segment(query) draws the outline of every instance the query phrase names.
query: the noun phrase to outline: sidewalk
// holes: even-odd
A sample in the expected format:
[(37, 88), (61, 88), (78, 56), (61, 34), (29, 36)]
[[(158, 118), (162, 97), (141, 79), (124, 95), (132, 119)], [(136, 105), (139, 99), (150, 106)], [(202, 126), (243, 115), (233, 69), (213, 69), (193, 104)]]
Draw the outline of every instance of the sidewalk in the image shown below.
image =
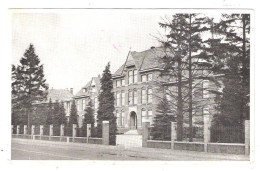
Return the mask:
[(145, 148), (139, 148), (135, 147), (131, 148), (125, 148), (121, 146), (114, 146), (102, 145), (92, 144), (76, 143), (56, 142), (52, 141), (36, 140), (21, 139), (13, 138), (11, 143), (25, 144), (35, 146), (54, 146), (57, 148), (62, 148), (83, 149), (87, 149), (98, 152), (106, 154), (119, 155), (123, 155), (143, 157), (145, 158), (149, 157), (149, 159), (154, 160), (194, 160), (198, 161), (211, 160), (230, 160), (249, 161), (249, 156), (243, 155), (226, 154), (218, 153), (210, 153), (190, 151), (173, 150), (167, 149)]

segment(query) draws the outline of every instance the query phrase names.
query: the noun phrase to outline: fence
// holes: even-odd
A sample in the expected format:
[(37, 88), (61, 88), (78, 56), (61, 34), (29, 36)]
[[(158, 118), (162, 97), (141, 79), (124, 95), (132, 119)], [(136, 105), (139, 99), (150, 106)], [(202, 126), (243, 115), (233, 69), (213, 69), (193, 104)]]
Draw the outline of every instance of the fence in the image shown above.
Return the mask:
[(144, 122), (142, 139), (143, 143), (143, 147), (154, 148), (162, 148), (178, 150), (185, 150), (205, 152), (220, 153), (240, 154), (244, 154), (249, 155), (250, 149), (250, 128), (249, 121), (246, 119), (244, 127), (211, 127), (207, 124), (204, 125), (203, 131), (203, 135), (202, 139), (192, 139), (196, 142), (186, 142), (186, 140), (182, 141), (176, 141), (176, 131), (177, 127), (175, 122), (172, 122), (171, 129), (171, 141), (165, 141), (151, 140), (150, 134), (149, 130), (150, 130), (150, 122)]
[[(85, 129), (85, 132), (82, 131), (82, 128), (80, 129), (76, 127), (76, 125), (64, 127), (64, 126), (53, 125), (43, 126), (42, 125), (36, 126), (32, 125), (30, 129), (32, 129), (31, 133), (24, 134), (24, 131), (20, 131), (23, 130), (24, 125), (18, 125), (12, 126), (12, 138), (19, 138), (36, 140), (40, 140), (57, 141), (70, 143), (69, 142), (79, 143), (100, 144), (108, 145), (109, 143), (109, 124), (107, 120), (107, 122), (103, 122), (102, 129), (102, 133), (103, 132), (102, 138), (97, 138), (92, 136), (98, 135), (96, 134), (98, 129), (94, 128), (91, 128), (91, 126), (89, 123)], [(64, 132), (63, 136), (59, 136), (62, 132), (63, 130)], [(47, 136), (46, 133), (50, 133)], [(43, 128), (41, 132), (41, 130), (42, 126)]]

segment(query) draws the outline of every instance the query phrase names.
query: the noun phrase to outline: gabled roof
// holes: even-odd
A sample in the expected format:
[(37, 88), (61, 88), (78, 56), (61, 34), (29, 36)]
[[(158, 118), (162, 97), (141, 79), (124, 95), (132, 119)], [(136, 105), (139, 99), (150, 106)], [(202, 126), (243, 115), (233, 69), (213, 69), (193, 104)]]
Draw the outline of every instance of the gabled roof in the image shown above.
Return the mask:
[[(91, 85), (92, 85), (94, 84), (96, 88), (96, 89), (98, 93), (100, 89), (100, 78), (98, 77), (93, 77), (89, 82), (78, 91), (74, 97), (75, 98), (85, 96), (90, 96)], [(84, 92), (83, 89), (87, 90)]]
[(139, 71), (143, 71), (151, 69), (162, 69), (163, 67), (162, 63), (158, 61), (161, 58), (165, 55), (165, 51), (163, 48), (159, 47), (158, 48), (154, 48), (141, 52), (130, 51), (127, 57), (126, 61), (113, 75), (113, 77), (123, 76), (123, 71), (126, 67), (134, 65)]
[(57, 102), (71, 101), (73, 98), (73, 94), (67, 89), (51, 89), (47, 90), (48, 94), (46, 100), (40, 102), (34, 103), (37, 104), (49, 103), (50, 98), (52, 102), (54, 102), (59, 101)]

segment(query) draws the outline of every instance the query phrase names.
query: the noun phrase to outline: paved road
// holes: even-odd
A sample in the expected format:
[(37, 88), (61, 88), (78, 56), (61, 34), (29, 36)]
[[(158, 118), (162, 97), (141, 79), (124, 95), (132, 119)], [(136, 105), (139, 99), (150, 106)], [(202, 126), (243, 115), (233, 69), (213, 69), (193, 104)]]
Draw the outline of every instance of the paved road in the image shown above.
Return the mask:
[(126, 149), (122, 147), (107, 146), (101, 145), (88, 144), (74, 143), (52, 142), (48, 141), (17, 139), (12, 139), (12, 143), (11, 158), (13, 160), (169, 160), (198, 160), (202, 161), (207, 160), (249, 160), (249, 156), (241, 155), (235, 155), (219, 154), (198, 152), (180, 151), (164, 149), (137, 148)]

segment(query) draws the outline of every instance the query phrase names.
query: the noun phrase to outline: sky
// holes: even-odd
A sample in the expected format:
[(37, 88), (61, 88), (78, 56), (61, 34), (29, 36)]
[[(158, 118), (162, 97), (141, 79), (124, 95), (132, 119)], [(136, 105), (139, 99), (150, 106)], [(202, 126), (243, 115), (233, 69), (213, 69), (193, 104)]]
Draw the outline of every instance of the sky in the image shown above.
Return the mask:
[(148, 49), (153, 46), (160, 46), (155, 37), (157, 37), (164, 33), (163, 29), (159, 27), (159, 23), (163, 18), (168, 17), (176, 12), (173, 10), (159, 10), (152, 9), (148, 10), (126, 9), (115, 10), (111, 9), (83, 9), (79, 10), (15, 10), (12, 14), (12, 64), (18, 64), (25, 51), (31, 42), (35, 47), (35, 51), (44, 66), (45, 77), (50, 88), (59, 89), (73, 88), (75, 94), (93, 77), (100, 76), (109, 61), (111, 65), (111, 72), (113, 73), (125, 62), (127, 55), (130, 50), (140, 52)]
[(74, 88), (74, 92), (76, 92), (95, 76), (101, 75), (107, 63), (111, 62), (111, 72), (114, 73), (125, 61), (129, 50), (134, 51), (142, 51), (148, 49), (152, 46), (157, 46), (159, 45), (154, 36), (157, 36), (160, 29), (158, 23), (165, 15), (165, 11), (145, 10), (69, 10), (58, 11), (52, 10), (32, 11), (24, 11), (14, 12), (12, 15), (12, 64), (18, 64), (25, 51), (31, 42), (35, 47), (35, 51), (44, 66), (45, 77), (50, 88), (64, 89), (67, 88)]

